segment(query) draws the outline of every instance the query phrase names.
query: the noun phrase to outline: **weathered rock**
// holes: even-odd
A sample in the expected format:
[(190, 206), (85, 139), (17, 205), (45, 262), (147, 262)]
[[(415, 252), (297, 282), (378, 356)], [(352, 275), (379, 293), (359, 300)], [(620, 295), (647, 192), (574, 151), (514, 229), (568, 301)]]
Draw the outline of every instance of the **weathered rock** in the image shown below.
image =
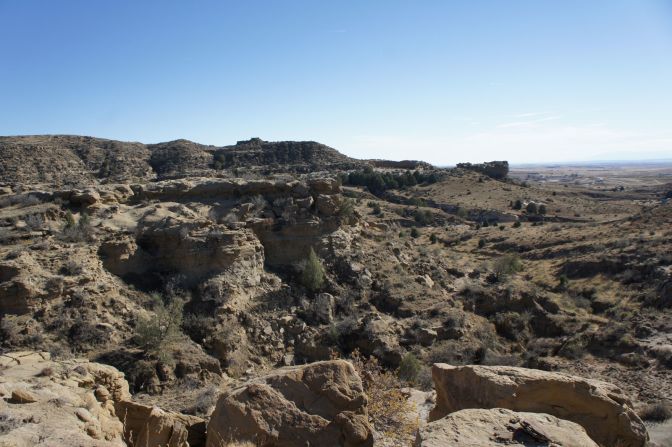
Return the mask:
[(113, 404), (109, 401), (101, 402), (94, 397), (94, 390), (101, 386), (115, 390), (111, 395), (128, 397), (128, 386), (120, 373), (111, 367), (80, 360), (52, 362), (46, 353), (16, 352), (2, 355), (2, 374), (3, 388), (12, 395), (8, 401), (0, 400), (0, 411), (3, 415), (3, 428), (0, 432), (0, 445), (26, 447), (30, 446), (57, 447), (75, 446), (116, 447), (126, 446), (123, 436), (123, 423), (117, 418)]
[(513, 367), (497, 366), (465, 366), (457, 367), (444, 364), (435, 364), (432, 370), (437, 396), (436, 405), (429, 418), (434, 421), (456, 411), (469, 408), (505, 408), (516, 411), (546, 413), (580, 424), (585, 428), (591, 438), (601, 445), (607, 446), (640, 447), (646, 444), (648, 437), (645, 427), (633, 409), (633, 405), (618, 387), (602, 381), (591, 380), (565, 374)]
[(340, 192), (340, 188), (339, 184), (337, 180), (333, 178), (320, 178), (309, 180), (308, 184), (311, 190), (319, 194), (336, 194)]
[(335, 302), (333, 295), (326, 293), (321, 293), (316, 296), (315, 300), (312, 305), (313, 313), (315, 318), (318, 322), (328, 324), (332, 322), (333, 318)]
[(24, 389), (16, 389), (12, 391), (11, 397), (9, 400), (10, 403), (20, 404), (33, 403), (37, 401), (37, 398), (30, 392)]
[(242, 443), (249, 442), (264, 446), (303, 446), (307, 445), (342, 446), (371, 446), (373, 442), (372, 432), (368, 424), (366, 405), (367, 399), (363, 391), (362, 384), (352, 365), (346, 361), (339, 360), (314, 363), (306, 366), (283, 368), (270, 375), (253, 380), (221, 396), (208, 425), (207, 447), (217, 447), (222, 442)]
[(89, 188), (84, 190), (75, 190), (71, 192), (68, 198), (71, 204), (78, 206), (90, 206), (100, 202), (101, 198), (100, 194), (95, 189)]
[(435, 330), (427, 328), (420, 328), (417, 332), (417, 338), (420, 344), (424, 346), (428, 346), (432, 345), (437, 338), (437, 333)]
[(119, 418), (124, 421), (124, 429), (125, 439), (133, 440), (132, 447), (184, 447), (204, 445), (205, 440), (205, 431), (206, 425), (204, 420), (198, 417), (165, 411), (159, 408), (128, 401), (121, 401), (115, 405)]
[(443, 418), (430, 423), (420, 429), (415, 446), (420, 447), (459, 447), (463, 446), (478, 447), (501, 445), (526, 446), (535, 445), (551, 445), (561, 447), (599, 447), (596, 443), (590, 438), (583, 427), (573, 422), (563, 420), (551, 415), (540, 413), (515, 412), (510, 410), (498, 408), (494, 409), (465, 409), (450, 414)]
[(321, 215), (328, 216), (333, 216), (337, 214), (339, 209), (339, 205), (337, 199), (336, 201), (336, 196), (332, 196), (323, 194), (317, 195), (316, 203), (316, 207), (318, 211)]

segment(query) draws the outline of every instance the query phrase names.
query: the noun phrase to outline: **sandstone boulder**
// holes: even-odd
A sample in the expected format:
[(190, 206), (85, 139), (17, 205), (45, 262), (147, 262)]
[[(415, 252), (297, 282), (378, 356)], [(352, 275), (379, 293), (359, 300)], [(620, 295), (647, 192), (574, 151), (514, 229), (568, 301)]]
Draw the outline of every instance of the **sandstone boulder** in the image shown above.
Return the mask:
[(648, 437), (645, 427), (633, 409), (633, 405), (618, 387), (602, 381), (585, 379), (571, 375), (523, 368), (500, 366), (452, 366), (445, 364), (435, 364), (432, 370), (437, 396), (436, 405), (429, 418), (434, 421), (456, 411), (471, 408), (504, 408), (516, 411), (540, 413), (546, 413), (583, 425), (591, 439), (604, 446), (637, 447), (646, 445)]
[(550, 445), (560, 447), (598, 447), (597, 443), (590, 439), (583, 427), (573, 422), (563, 420), (551, 415), (540, 413), (515, 412), (507, 409), (495, 408), (497, 409), (467, 409), (458, 411), (426, 425), (420, 429), (416, 442), (416, 447), (458, 447), (462, 446), (483, 447), (496, 445), (519, 446), (545, 446)]
[(0, 445), (23, 447), (33, 446), (54, 447), (77, 446), (108, 447), (119, 447), (126, 446), (123, 435), (123, 423), (117, 418), (113, 402), (96, 396), (104, 396), (103, 387), (109, 396), (128, 397), (128, 386), (120, 373), (111, 367), (88, 362), (84, 360), (51, 361), (47, 353), (16, 352), (4, 354), (1, 358), (0, 380), (4, 399), (0, 401), (0, 412), (2, 416), (2, 428), (0, 432)]
[(320, 194), (317, 196), (316, 203), (316, 207), (318, 211), (321, 215), (328, 216), (333, 216), (337, 214), (339, 210), (338, 196)]
[(137, 447), (186, 447), (203, 445), (205, 441), (205, 421), (198, 417), (165, 411), (159, 408), (128, 401), (121, 401), (115, 405), (119, 418), (124, 421), (124, 430), (125, 438), (130, 441), (130, 445)]
[(280, 369), (271, 374), (251, 381), (222, 395), (208, 424), (206, 447), (218, 447), (224, 445), (240, 445), (245, 442), (261, 446), (371, 446), (373, 442), (372, 432), (367, 419), (367, 399), (362, 387), (361, 380), (350, 363), (342, 360), (336, 360)]
[(69, 196), (69, 200), (71, 204), (78, 206), (90, 206), (95, 204), (101, 201), (101, 197), (99, 192), (92, 188), (88, 188), (83, 190), (73, 190)]

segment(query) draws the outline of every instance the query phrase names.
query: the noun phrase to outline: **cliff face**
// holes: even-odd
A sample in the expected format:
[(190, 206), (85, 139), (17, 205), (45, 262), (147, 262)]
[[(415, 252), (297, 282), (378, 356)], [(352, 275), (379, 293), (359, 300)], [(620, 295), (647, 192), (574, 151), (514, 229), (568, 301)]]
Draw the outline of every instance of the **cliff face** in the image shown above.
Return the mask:
[(267, 142), (257, 138), (224, 147), (207, 146), (186, 140), (180, 140), (148, 145), (135, 142), (125, 142), (81, 136), (47, 135), (36, 136), (0, 137), (0, 178), (5, 183), (16, 184), (90, 185), (99, 182), (123, 182), (196, 176), (227, 176), (230, 170), (243, 168), (249, 171), (304, 173), (320, 170), (353, 169), (364, 166), (365, 162), (350, 158), (327, 146), (314, 142)]

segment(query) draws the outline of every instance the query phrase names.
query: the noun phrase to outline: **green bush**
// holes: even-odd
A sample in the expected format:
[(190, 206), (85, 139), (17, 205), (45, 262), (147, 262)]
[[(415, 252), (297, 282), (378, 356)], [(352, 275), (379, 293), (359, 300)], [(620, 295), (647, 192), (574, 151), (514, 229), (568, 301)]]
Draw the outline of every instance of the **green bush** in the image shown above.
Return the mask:
[(401, 361), (398, 372), (399, 378), (403, 381), (413, 384), (416, 382), (418, 375), (422, 368), (421, 362), (411, 353), (408, 353), (404, 355)]
[(345, 198), (340, 204), (338, 210), (338, 216), (345, 218), (351, 218), (354, 214), (354, 203), (350, 198)]
[(526, 210), (528, 214), (537, 214), (538, 212), (538, 208), (536, 203), (532, 202), (531, 202), (526, 206)]
[(517, 210), (521, 210), (522, 208), (522, 201), (519, 199), (515, 201), (513, 205), (513, 209)]
[(157, 355), (161, 353), (167, 347), (182, 336), (181, 328), (183, 316), (183, 308), (184, 304), (181, 299), (174, 297), (166, 304), (160, 295), (153, 295), (152, 310), (152, 316), (140, 318), (136, 324), (134, 338), (137, 345), (147, 353)]
[(61, 239), (71, 242), (78, 242), (90, 240), (92, 235), (92, 229), (90, 219), (87, 213), (82, 213), (78, 222), (76, 222), (72, 213), (68, 211), (65, 218), (66, 222), (61, 232)]
[(416, 227), (412, 228), (410, 232), (410, 236), (414, 238), (418, 238), (420, 235), (420, 233)]
[(325, 278), (325, 270), (320, 260), (317, 256), (312, 248), (311, 248), (307, 258), (303, 263), (303, 267), (301, 275), (301, 282), (304, 287), (312, 292), (319, 290), (323, 286)]
[(520, 225), (522, 225), (520, 221), (516, 221), (512, 226), (514, 227), (512, 228), (518, 228), (522, 226)]
[(518, 256), (514, 254), (508, 254), (510, 255), (505, 255), (497, 259), (493, 264), (493, 271), (497, 279), (499, 280), (511, 274), (517, 273), (522, 270), (523, 266), (522, 262)]
[(478, 248), (484, 248), (486, 244), (486, 241), (483, 239), (479, 239), (478, 244)]

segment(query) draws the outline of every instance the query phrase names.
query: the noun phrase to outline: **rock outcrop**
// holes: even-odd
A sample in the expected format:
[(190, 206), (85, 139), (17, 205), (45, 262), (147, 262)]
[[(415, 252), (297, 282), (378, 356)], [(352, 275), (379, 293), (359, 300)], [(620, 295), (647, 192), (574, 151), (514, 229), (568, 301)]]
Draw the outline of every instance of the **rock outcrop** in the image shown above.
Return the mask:
[(0, 137), (0, 181), (16, 184), (90, 185), (102, 182), (128, 182), (136, 180), (164, 179), (198, 175), (213, 176), (225, 170), (245, 169), (253, 171), (307, 173), (323, 170), (338, 169), (355, 169), (365, 166), (366, 162), (350, 158), (327, 146), (314, 142), (267, 142), (256, 138), (230, 146), (220, 147), (208, 146), (181, 139), (169, 142), (147, 145), (135, 142), (125, 142), (89, 137), (62, 135), (40, 135), (34, 136)]
[(498, 409), (467, 409), (458, 411), (436, 421), (429, 423), (420, 429), (416, 442), (416, 447), (459, 447), (463, 446), (480, 447), (499, 445), (515, 446), (546, 445), (561, 447), (599, 447), (596, 443), (589, 437), (583, 427), (573, 422), (563, 420), (551, 415), (540, 413), (515, 412), (510, 410)]
[(128, 401), (121, 401), (116, 404), (118, 416), (124, 423), (124, 432), (125, 438), (132, 447), (192, 447), (204, 445), (206, 424), (203, 419), (193, 416), (166, 411), (159, 408)]
[(340, 360), (314, 363), (306, 366), (283, 368), (271, 374), (249, 382), (222, 395), (208, 424), (207, 447), (217, 447), (223, 445), (239, 445), (246, 442), (256, 445), (285, 447), (310, 445), (321, 446), (373, 446), (373, 435), (367, 419), (367, 398), (363, 391), (361, 380), (350, 363)]
[(591, 439), (603, 446), (642, 447), (646, 444), (648, 437), (645, 427), (633, 409), (633, 405), (618, 387), (602, 381), (591, 380), (565, 374), (523, 368), (500, 366), (452, 366), (445, 364), (435, 364), (432, 370), (437, 396), (436, 405), (430, 415), (430, 420), (435, 421), (457, 411), (472, 408), (490, 409), (501, 408), (522, 412), (545, 413), (577, 423), (584, 427)]
[(119, 372), (112, 367), (84, 361), (51, 361), (48, 353), (24, 352), (14, 352), (0, 356), (0, 393), (4, 399), (0, 401), (0, 411), (3, 416), (0, 422), (0, 445), (23, 447), (34, 446), (64, 447), (76, 445), (98, 447), (126, 447), (123, 434), (123, 423), (117, 417), (113, 399), (129, 399), (128, 385)]
[(110, 366), (83, 360), (68, 360), (52, 361), (48, 353), (24, 351), (0, 355), (0, 395), (4, 398), (0, 402), (0, 446), (44, 446), (55, 447), (78, 446), (107, 447), (192, 447), (205, 445), (205, 421), (197, 417), (167, 411), (132, 401), (128, 385), (122, 373)]

